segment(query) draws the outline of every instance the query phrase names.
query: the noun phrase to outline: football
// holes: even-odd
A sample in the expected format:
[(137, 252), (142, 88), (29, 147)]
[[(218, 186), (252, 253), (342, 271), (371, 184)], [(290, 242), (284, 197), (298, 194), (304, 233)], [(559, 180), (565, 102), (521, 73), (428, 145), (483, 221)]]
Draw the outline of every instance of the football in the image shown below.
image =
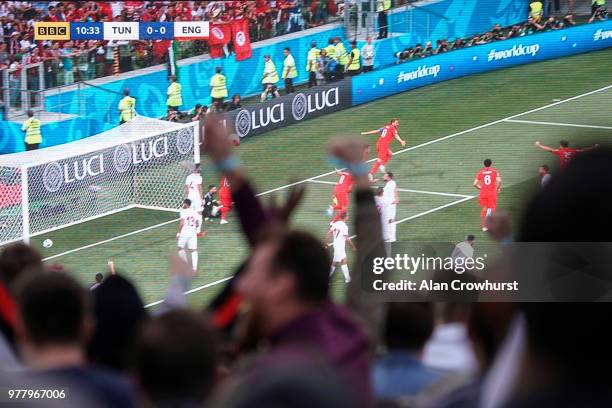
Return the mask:
[(43, 247), (48, 248), (52, 247), (53, 245), (53, 241), (50, 239), (45, 239), (43, 242)]

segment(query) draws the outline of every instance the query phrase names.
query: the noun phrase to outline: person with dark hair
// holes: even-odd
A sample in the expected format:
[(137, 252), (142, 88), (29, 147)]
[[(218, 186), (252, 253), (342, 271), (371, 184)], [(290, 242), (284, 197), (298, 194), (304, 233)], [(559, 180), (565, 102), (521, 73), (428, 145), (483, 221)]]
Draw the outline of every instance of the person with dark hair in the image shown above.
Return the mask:
[(16, 362), (15, 343), (15, 326), (17, 319), (17, 314), (15, 300), (15, 283), (26, 276), (41, 272), (43, 267), (41, 256), (34, 248), (21, 242), (17, 242), (6, 246), (0, 253), (0, 337), (3, 337), (8, 347), (1, 353), (4, 357), (0, 359), (0, 363), (6, 362), (5, 358)]
[(234, 94), (229, 104), (227, 104), (226, 111), (231, 111), (236, 110), (241, 108), (241, 96), (238, 94)]
[(560, 168), (564, 168), (569, 162), (575, 158), (577, 154), (589, 151), (595, 149), (600, 145), (596, 144), (586, 148), (570, 148), (568, 140), (560, 140), (560, 147), (556, 149), (550, 147), (542, 144), (538, 141), (534, 142), (536, 146), (555, 155), (559, 157), (559, 161)]
[(546, 186), (552, 177), (550, 173), (550, 169), (548, 165), (544, 164), (539, 167), (538, 171), (541, 181), (541, 186), (542, 188)]
[(434, 323), (433, 307), (431, 303), (405, 302), (407, 303), (388, 303), (384, 321), (383, 342), (388, 352), (376, 361), (372, 371), (372, 375), (375, 397), (380, 400), (396, 399), (402, 397), (416, 395), (441, 377), (441, 373), (424, 366), (420, 357), (426, 342), (430, 337), (433, 331)]
[(88, 348), (88, 358), (91, 363), (104, 368), (124, 372), (131, 368), (134, 349), (134, 341), (135, 335), (140, 325), (146, 318), (146, 312), (142, 301), (134, 285), (127, 279), (120, 275), (114, 274), (102, 281), (93, 293), (93, 307), (96, 324), (94, 334)]
[(101, 273), (96, 273), (95, 278), (95, 282), (88, 288), (92, 291), (98, 288), (101, 284), (103, 280), (103, 274)]
[(214, 195), (217, 191), (217, 187), (213, 184), (208, 186), (207, 193), (204, 194), (203, 203), (203, 209), (202, 214), (204, 221), (209, 221), (213, 217), (217, 215), (217, 214), (213, 212), (214, 206), (215, 204)]
[(197, 407), (201, 406), (209, 396), (215, 382), (217, 358), (216, 344), (213, 333), (202, 315), (188, 310), (172, 310), (144, 323), (136, 341), (135, 356), (135, 376), (142, 389), (148, 403), (158, 407), (166, 406)]
[(135, 406), (131, 389), (125, 380), (114, 374), (86, 366), (85, 347), (93, 332), (94, 320), (92, 314), (90, 293), (84, 289), (70, 276), (61, 272), (42, 272), (29, 279), (21, 280), (17, 292), (17, 299), (19, 318), (16, 327), (18, 342), (25, 363), (36, 375), (38, 380), (50, 387), (67, 387), (96, 401), (99, 407), (131, 407)]
[(480, 170), (478, 172), (473, 182), (473, 186), (479, 191), (479, 204), (481, 208), (481, 228), (483, 232), (487, 232), (486, 222), (487, 218), (493, 215), (497, 206), (497, 194), (501, 191), (502, 179), (497, 169), (493, 168), (491, 159), (485, 159), (483, 163), (484, 167)]
[(270, 367), (286, 367), (317, 368), (319, 360), (331, 364), (347, 384), (351, 384), (359, 393), (364, 404), (369, 400), (369, 381), (366, 374), (368, 370), (367, 343), (365, 336), (345, 309), (331, 302), (329, 294), (329, 270), (331, 259), (320, 241), (309, 234), (302, 232), (286, 232), (272, 235), (255, 247), (247, 266), (237, 283), (238, 293), (251, 302), (251, 320), (261, 335), (269, 341), (270, 349), (256, 364), (255, 373)]

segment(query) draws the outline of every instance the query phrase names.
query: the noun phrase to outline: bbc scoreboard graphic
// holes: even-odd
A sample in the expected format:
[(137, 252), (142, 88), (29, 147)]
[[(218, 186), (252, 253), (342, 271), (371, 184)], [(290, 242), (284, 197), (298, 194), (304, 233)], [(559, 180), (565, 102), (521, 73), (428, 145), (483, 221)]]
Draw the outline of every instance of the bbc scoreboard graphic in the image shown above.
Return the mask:
[(56, 40), (60, 41), (77, 40), (168, 40), (172, 39), (181, 40), (200, 40), (209, 38), (209, 22), (199, 21), (195, 22), (71, 22), (35, 22), (35, 40)]

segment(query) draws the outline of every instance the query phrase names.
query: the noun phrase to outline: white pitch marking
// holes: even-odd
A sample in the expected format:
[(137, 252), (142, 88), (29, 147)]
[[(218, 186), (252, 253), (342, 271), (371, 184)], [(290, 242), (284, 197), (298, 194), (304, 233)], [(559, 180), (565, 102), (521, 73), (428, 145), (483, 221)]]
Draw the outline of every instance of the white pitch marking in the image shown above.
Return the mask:
[(579, 124), (561, 123), (551, 122), (537, 121), (523, 120), (509, 119), (505, 122), (518, 123), (528, 124), (543, 125), (553, 126), (568, 127), (588, 128), (599, 129), (603, 129), (612, 130), (612, 127), (608, 126), (588, 125)]

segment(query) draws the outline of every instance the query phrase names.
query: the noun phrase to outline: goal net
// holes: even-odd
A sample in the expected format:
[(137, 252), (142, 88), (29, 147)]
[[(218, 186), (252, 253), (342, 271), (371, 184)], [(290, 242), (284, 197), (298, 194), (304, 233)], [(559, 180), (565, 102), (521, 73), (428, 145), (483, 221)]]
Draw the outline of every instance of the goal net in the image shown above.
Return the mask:
[(184, 180), (199, 160), (199, 137), (197, 123), (182, 124), (169, 122), (138, 116), (131, 121), (106, 132), (84, 139), (66, 144), (38, 150), (0, 156), (0, 245), (19, 240), (29, 241), (31, 237), (136, 207), (161, 210), (178, 211), (184, 194)]

